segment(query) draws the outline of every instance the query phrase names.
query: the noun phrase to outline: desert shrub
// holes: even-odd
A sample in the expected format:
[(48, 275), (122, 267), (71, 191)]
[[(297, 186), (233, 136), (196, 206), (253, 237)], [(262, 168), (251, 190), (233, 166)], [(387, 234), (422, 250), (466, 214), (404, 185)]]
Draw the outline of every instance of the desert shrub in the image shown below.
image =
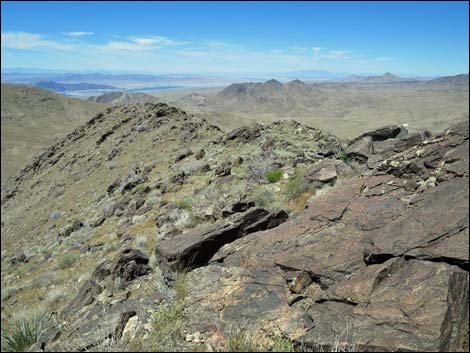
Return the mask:
[(341, 159), (343, 162), (348, 163), (348, 162), (350, 159), (349, 155), (343, 150), (337, 154), (337, 158)]
[(65, 269), (71, 266), (72, 265), (78, 260), (79, 256), (76, 254), (71, 253), (67, 253), (60, 257), (58, 261), (58, 268), (61, 269)]
[(21, 312), (14, 316), (11, 321), (6, 324), (5, 331), (2, 324), (1, 341), (1, 348), (2, 352), (18, 352), (25, 351), (32, 345), (37, 342), (46, 326), (47, 322), (47, 313), (42, 309), (37, 308), (27, 312)]
[(302, 171), (297, 169), (295, 177), (291, 179), (286, 183), (284, 191), (285, 196), (287, 200), (294, 200), (300, 196), (303, 193), (309, 190), (309, 185), (307, 181), (305, 179)]
[(178, 209), (173, 211), (170, 214), (170, 219), (173, 223), (175, 226), (181, 230), (194, 228), (198, 223), (198, 221), (196, 217), (188, 211)]
[(189, 198), (187, 196), (176, 201), (176, 206), (178, 209), (182, 209), (187, 210), (191, 209), (192, 205), (192, 200)]
[(175, 346), (177, 341), (183, 338), (183, 330), (185, 322), (184, 307), (184, 300), (186, 296), (186, 274), (183, 272), (178, 272), (173, 275), (174, 279), (172, 286), (170, 290), (171, 294), (166, 303), (159, 306), (153, 314), (150, 321), (152, 329), (150, 336), (150, 344), (153, 351), (175, 351)]
[(10, 298), (18, 292), (18, 288), (14, 287), (5, 287), (1, 288), (1, 301), (6, 300)]
[(262, 207), (267, 207), (271, 205), (276, 201), (275, 198), (274, 193), (269, 189), (264, 187), (262, 188), (258, 188), (253, 191), (250, 196), (252, 196), (250, 198), (254, 201), (257, 206)]
[(261, 180), (265, 178), (267, 173), (271, 171), (273, 164), (274, 160), (274, 156), (271, 152), (271, 154), (267, 154), (262, 156), (251, 157), (246, 163), (247, 167), (247, 171), (248, 177), (254, 180)]
[(242, 330), (237, 328), (235, 329), (231, 329), (225, 342), (225, 345), (221, 351), (226, 352), (261, 352), (262, 348), (259, 344), (254, 338), (251, 332), (247, 330)]
[(266, 174), (266, 179), (271, 183), (275, 183), (279, 181), (282, 177), (283, 175), (283, 171), (280, 169), (277, 169), (270, 171), (267, 173)]
[(45, 301), (50, 305), (55, 305), (59, 303), (64, 301), (68, 296), (68, 293), (66, 289), (62, 287), (54, 287), (53, 289), (49, 290), (45, 297)]
[(289, 339), (278, 333), (271, 332), (271, 333), (267, 335), (260, 332), (256, 336), (254, 329), (236, 327), (230, 330), (222, 351), (229, 352), (293, 352), (294, 348), (293, 344)]

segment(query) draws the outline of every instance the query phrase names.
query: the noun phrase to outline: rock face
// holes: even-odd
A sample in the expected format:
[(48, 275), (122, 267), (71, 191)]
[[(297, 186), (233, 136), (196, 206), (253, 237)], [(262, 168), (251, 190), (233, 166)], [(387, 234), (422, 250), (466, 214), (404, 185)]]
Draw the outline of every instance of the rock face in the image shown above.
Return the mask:
[(172, 269), (191, 269), (205, 265), (210, 259), (222, 246), (231, 242), (250, 233), (271, 228), (283, 222), (287, 219), (287, 214), (283, 211), (276, 213), (271, 213), (264, 209), (260, 208), (251, 208), (244, 212), (235, 214), (228, 218), (210, 225), (198, 228), (192, 231), (171, 237), (158, 243), (155, 252), (160, 268), (167, 270)]
[(218, 339), (215, 331), (228, 333), (228, 323), (243, 319), (253, 323), (253, 330), (275, 326), (305, 349), (331, 349), (335, 335), (348, 330), (351, 339), (342, 343), (345, 349), (353, 345), (361, 350), (423, 350), (436, 351), (443, 350), (468, 351), (469, 242), (469, 191), (468, 124), (462, 124), (390, 157), (368, 175), (344, 183), (313, 199), (309, 207), (276, 228), (247, 235), (224, 246), (212, 256), (208, 266), (198, 268), (189, 273), (188, 321), (193, 330), (202, 333), (208, 343)]

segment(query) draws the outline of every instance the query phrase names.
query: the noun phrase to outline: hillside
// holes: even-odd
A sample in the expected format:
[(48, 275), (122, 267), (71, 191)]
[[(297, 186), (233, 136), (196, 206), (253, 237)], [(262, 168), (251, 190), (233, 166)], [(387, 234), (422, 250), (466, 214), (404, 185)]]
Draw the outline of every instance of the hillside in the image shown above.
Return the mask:
[(88, 118), (102, 109), (99, 105), (89, 102), (69, 98), (33, 87), (5, 84), (1, 84), (1, 178), (2, 188), (7, 183), (7, 179), (17, 174), (34, 155), (54, 142), (56, 138), (61, 137), (89, 119)]
[[(433, 137), (428, 131), (410, 134), (403, 126), (386, 126), (345, 142), (324, 131), (291, 121), (247, 125), (225, 133), (201, 118), (160, 102), (109, 107), (35, 157), (20, 173), (9, 190), (2, 189), (2, 328), (8, 326), (20, 308), (39, 308), (43, 314), (45, 331), (33, 349), (80, 351), (225, 351), (242, 341), (244, 350), (330, 350), (335, 344), (343, 350), (468, 350), (468, 198), (468, 127), (467, 120)], [(282, 88), (272, 81), (261, 89), (275, 93)], [(304, 90), (302, 83), (292, 81), (287, 89)], [(349, 332), (338, 341), (338, 332)]]
[(441, 85), (446, 86), (452, 86), (464, 89), (469, 89), (469, 74), (459, 74), (461, 75), (440, 77), (436, 79), (430, 80), (426, 82), (426, 85), (433, 86), (437, 86)]
[(98, 103), (103, 103), (113, 105), (127, 104), (144, 103), (156, 103), (160, 102), (160, 99), (156, 97), (144, 93), (136, 92), (113, 92), (91, 97), (86, 100)]

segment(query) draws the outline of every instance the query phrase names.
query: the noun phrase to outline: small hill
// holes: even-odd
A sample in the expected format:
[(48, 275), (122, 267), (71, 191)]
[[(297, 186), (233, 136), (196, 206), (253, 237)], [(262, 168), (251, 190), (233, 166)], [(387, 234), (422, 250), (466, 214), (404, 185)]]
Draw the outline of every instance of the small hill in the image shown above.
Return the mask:
[(386, 74), (375, 76), (365, 76), (351, 75), (345, 78), (340, 80), (341, 82), (350, 83), (373, 84), (383, 84), (398, 83), (415, 82), (419, 81), (417, 79), (409, 78), (404, 78), (393, 74), (388, 72), (384, 73)]
[(56, 138), (61, 137), (89, 119), (93, 115), (100, 111), (102, 107), (94, 103), (66, 97), (37, 88), (19, 85), (1, 84), (1, 182), (3, 186), (9, 177), (14, 175), (37, 153), (43, 148), (53, 143)]
[(295, 110), (302, 109), (306, 109), (316, 104), (320, 100), (324, 98), (313, 85), (309, 85), (299, 80), (295, 80), (285, 84), (273, 79), (262, 83), (241, 83), (233, 84), (222, 90), (211, 102), (216, 106), (227, 106), (232, 109), (246, 111), (274, 111), (282, 113), (291, 113)]
[(103, 103), (113, 105), (129, 104), (144, 103), (157, 103), (161, 101), (159, 98), (143, 93), (139, 92), (112, 92), (101, 95), (90, 97), (86, 100), (89, 101), (99, 103)]
[(208, 105), (207, 100), (208, 100), (207, 96), (197, 93), (194, 92), (190, 94), (181, 98), (176, 102), (184, 106), (188, 105), (194, 107), (203, 107)]
[(83, 91), (91, 90), (89, 91), (98, 90), (118, 90), (118, 88), (110, 85), (97, 84), (87, 83), (60, 83), (52, 81), (42, 81), (34, 84), (36, 87), (47, 90), (55, 92)]
[(469, 74), (458, 74), (460, 75), (452, 76), (446, 76), (440, 77), (436, 79), (430, 80), (426, 82), (426, 85), (431, 86), (435, 86), (439, 85), (446, 86), (461, 88), (466, 88), (468, 91), (469, 85)]

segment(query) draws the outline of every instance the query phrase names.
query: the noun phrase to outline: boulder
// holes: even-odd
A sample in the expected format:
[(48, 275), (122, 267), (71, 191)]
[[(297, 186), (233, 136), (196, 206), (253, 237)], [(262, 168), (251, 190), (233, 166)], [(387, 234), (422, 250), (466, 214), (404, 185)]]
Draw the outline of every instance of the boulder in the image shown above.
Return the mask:
[(309, 182), (317, 184), (321, 184), (326, 183), (333, 182), (337, 179), (338, 173), (337, 175), (336, 165), (341, 162), (333, 160), (323, 160), (311, 168), (305, 173), (305, 177)]
[(372, 137), (366, 136), (351, 144), (345, 151), (346, 155), (351, 157), (360, 161), (367, 161), (367, 159), (371, 157), (374, 152), (374, 147)]
[(368, 132), (365, 133), (352, 140), (350, 144), (354, 144), (355, 142), (364, 138), (365, 137), (370, 137), (372, 141), (382, 141), (393, 138), (397, 137), (400, 133), (402, 128), (400, 126), (394, 125), (390, 125)]
[(119, 277), (126, 281), (130, 281), (137, 277), (148, 274), (150, 270), (149, 261), (148, 257), (139, 250), (131, 249), (125, 249), (116, 257), (112, 264), (110, 268), (110, 272), (113, 278), (113, 279)]
[(158, 243), (155, 251), (157, 260), (161, 268), (166, 269), (175, 269), (182, 268), (191, 269), (205, 265), (210, 259), (222, 246), (248, 234), (257, 231), (272, 228), (283, 222), (287, 219), (287, 214), (283, 211), (275, 213), (271, 213), (264, 209), (260, 208), (251, 208), (244, 212), (236, 214), (224, 220), (183, 233), (163, 240)]
[(193, 154), (193, 152), (189, 149), (185, 149), (185, 150), (179, 153), (175, 158), (175, 163), (176, 163), (184, 159)]

